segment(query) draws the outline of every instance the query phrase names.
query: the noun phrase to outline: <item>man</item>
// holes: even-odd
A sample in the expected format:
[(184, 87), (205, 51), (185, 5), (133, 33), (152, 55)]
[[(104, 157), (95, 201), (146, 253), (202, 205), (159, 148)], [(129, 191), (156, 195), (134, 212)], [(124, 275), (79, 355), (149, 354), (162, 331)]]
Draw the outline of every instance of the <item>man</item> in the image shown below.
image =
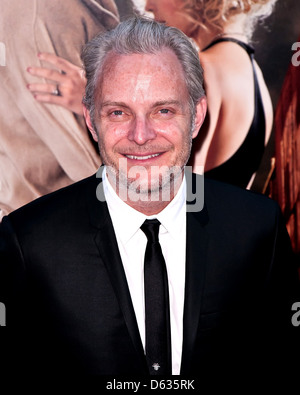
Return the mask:
[[(99, 147), (104, 166), (98, 174), (66, 188), (37, 200), (5, 217), (1, 226), (0, 300), (7, 306), (7, 327), (13, 333), (10, 352), (13, 362), (12, 371), (31, 371), (50, 374), (131, 375), (181, 374), (204, 379), (207, 374), (236, 373), (237, 369), (252, 376), (265, 369), (286, 363), (280, 359), (294, 332), (290, 322), (292, 303), (296, 301), (297, 274), (293, 266), (289, 241), (277, 205), (267, 198), (214, 181), (206, 181), (204, 190), (198, 176), (184, 176), (184, 167), (189, 157), (192, 139), (197, 135), (205, 116), (206, 108), (202, 74), (197, 51), (182, 32), (147, 19), (137, 18), (120, 23), (115, 29), (98, 36), (87, 45), (82, 55), (87, 79), (84, 111), (87, 124)], [(187, 205), (188, 192), (192, 187), (196, 187), (195, 207), (204, 191), (204, 207), (194, 210)], [(151, 265), (155, 266), (156, 274), (151, 273)]]

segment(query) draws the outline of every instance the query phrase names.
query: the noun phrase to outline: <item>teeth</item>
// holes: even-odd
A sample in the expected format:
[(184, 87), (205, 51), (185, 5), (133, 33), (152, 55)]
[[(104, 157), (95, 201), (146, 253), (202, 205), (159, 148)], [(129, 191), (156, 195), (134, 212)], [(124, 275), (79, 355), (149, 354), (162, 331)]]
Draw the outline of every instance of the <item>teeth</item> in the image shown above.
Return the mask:
[(127, 158), (137, 160), (144, 160), (156, 157), (160, 155), (159, 153), (157, 154), (150, 155), (144, 156), (140, 156), (126, 155)]

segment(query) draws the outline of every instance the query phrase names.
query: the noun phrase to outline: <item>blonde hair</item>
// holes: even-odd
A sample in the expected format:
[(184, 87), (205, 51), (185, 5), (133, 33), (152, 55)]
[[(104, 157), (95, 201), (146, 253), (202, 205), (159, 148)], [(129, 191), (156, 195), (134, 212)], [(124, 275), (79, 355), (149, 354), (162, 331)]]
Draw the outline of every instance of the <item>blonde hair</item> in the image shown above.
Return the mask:
[(182, 0), (182, 6), (181, 11), (190, 21), (194, 23), (194, 30), (196, 30), (200, 27), (207, 29), (207, 25), (209, 25), (216, 29), (217, 31), (222, 32), (225, 26), (232, 21), (233, 21), (236, 16), (243, 14), (247, 16), (247, 20), (245, 26), (245, 34), (249, 39), (252, 36), (256, 23), (270, 15), (277, 0)]

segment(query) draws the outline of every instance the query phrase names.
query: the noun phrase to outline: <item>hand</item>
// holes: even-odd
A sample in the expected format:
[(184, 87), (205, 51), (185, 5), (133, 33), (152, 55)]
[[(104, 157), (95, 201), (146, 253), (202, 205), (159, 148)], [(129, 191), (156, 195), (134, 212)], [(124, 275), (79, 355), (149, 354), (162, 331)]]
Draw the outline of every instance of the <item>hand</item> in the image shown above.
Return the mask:
[(32, 75), (43, 78), (50, 82), (28, 84), (27, 87), (33, 94), (36, 100), (42, 102), (60, 105), (79, 115), (83, 115), (82, 103), (86, 82), (81, 68), (76, 66), (68, 61), (54, 54), (46, 53), (40, 53), (38, 56), (40, 60), (45, 61), (52, 65), (57, 69), (52, 69), (44, 67), (28, 67), (27, 71)]

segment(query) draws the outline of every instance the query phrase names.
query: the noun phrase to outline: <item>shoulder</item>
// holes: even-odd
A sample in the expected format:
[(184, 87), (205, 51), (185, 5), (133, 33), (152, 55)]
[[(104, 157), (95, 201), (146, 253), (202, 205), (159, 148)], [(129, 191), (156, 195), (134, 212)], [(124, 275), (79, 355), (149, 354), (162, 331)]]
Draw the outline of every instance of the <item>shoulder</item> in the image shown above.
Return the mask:
[(208, 78), (213, 75), (220, 84), (225, 84), (229, 80), (231, 84), (240, 78), (244, 78), (245, 74), (248, 78), (249, 71), (251, 71), (251, 65), (248, 53), (238, 45), (232, 42), (221, 42), (204, 52), (200, 52), (199, 55), (200, 61)]
[(216, 224), (222, 228), (231, 228), (236, 227), (236, 232), (243, 229), (255, 231), (259, 229), (261, 231), (273, 229), (277, 227), (279, 222), (283, 222), (280, 208), (277, 202), (270, 198), (264, 195), (228, 184), (209, 179), (205, 179), (204, 184), (204, 206), (207, 211), (211, 224)]
[[(14, 211), (7, 216), (8, 221), (12, 224), (13, 228), (24, 233), (30, 229), (37, 229), (44, 230), (49, 224), (56, 225), (63, 227), (64, 223), (69, 222), (73, 222), (76, 217), (80, 217), (81, 213), (86, 212), (86, 207), (88, 203), (87, 199), (96, 199), (96, 189), (100, 180), (96, 178), (96, 174), (73, 184), (41, 197), (29, 203)], [(2, 221), (6, 221), (6, 217), (4, 217)]]
[[(250, 93), (253, 90), (252, 69), (248, 54), (244, 50), (234, 43), (227, 42), (225, 43), (220, 43), (204, 52), (199, 54), (201, 64), (203, 68), (205, 85), (209, 107), (209, 112), (211, 117), (210, 122), (213, 130), (217, 128), (218, 120), (230, 115), (236, 108), (237, 105), (240, 110), (239, 114), (245, 114), (245, 100), (252, 103), (253, 99)], [(231, 111), (228, 113), (228, 108)]]
[(205, 195), (206, 203), (209, 205), (220, 206), (223, 210), (224, 206), (225, 206), (231, 209), (233, 208), (237, 209), (240, 207), (244, 209), (250, 208), (255, 211), (260, 209), (274, 212), (280, 210), (278, 204), (274, 200), (270, 198), (265, 195), (229, 184), (214, 180), (205, 178), (205, 183), (204, 181), (205, 189)]
[[(213, 180), (206, 179), (204, 183), (204, 211), (206, 218), (206, 230), (214, 247), (219, 250), (226, 249), (233, 250), (238, 249), (244, 253), (249, 255), (256, 251), (260, 257), (263, 250), (269, 257), (273, 254), (275, 246), (280, 245), (283, 252), (288, 254), (290, 250), (290, 242), (284, 219), (279, 206), (277, 202), (266, 196), (247, 190)], [(195, 215), (201, 222), (201, 213)]]

